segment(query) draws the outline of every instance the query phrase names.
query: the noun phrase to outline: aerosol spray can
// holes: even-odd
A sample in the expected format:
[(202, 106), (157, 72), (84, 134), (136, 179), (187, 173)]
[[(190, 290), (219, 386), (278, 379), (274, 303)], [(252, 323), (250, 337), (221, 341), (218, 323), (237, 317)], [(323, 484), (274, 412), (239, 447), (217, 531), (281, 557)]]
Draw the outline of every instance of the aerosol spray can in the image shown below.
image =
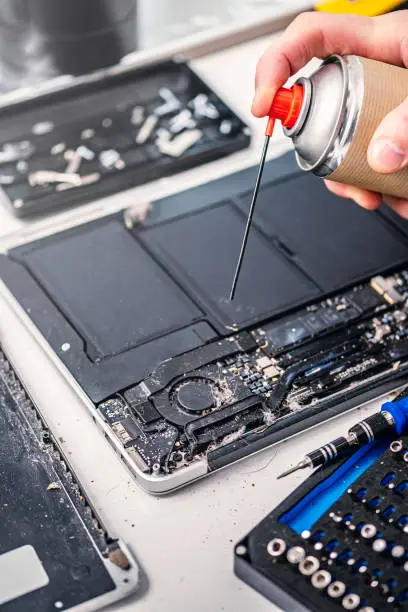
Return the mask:
[(408, 70), (376, 61), (352, 55), (342, 57), (334, 55), (326, 59), (320, 67), (308, 78), (300, 78), (290, 89), (281, 87), (272, 101), (259, 168), (230, 294), (231, 301), (234, 297), (243, 260), (260, 185), (269, 142), (276, 120), (281, 120), (285, 135), (292, 139), (299, 167), (323, 178), (360, 187), (387, 195), (408, 199), (408, 167), (389, 175), (377, 173), (369, 166), (367, 158), (368, 146), (375, 131), (385, 116), (408, 97)]
[(408, 199), (408, 167), (390, 175), (376, 173), (368, 164), (367, 153), (369, 143), (376, 129), (384, 117), (408, 96), (408, 70), (354, 55), (344, 56), (330, 56), (309, 78), (300, 78), (291, 89), (281, 88), (277, 93), (270, 109), (270, 122), (279, 119), (282, 123), (284, 132), (293, 142), (298, 164), (303, 170), (312, 172), (319, 177), (360, 187), (385, 194)]

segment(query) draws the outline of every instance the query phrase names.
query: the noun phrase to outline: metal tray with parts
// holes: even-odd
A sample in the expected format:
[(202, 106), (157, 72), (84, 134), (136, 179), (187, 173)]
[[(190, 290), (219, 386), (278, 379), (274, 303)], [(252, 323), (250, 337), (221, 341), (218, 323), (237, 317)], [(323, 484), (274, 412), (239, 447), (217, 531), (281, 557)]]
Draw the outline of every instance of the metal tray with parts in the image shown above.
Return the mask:
[(131, 70), (127, 70), (85, 83), (79, 83), (68, 88), (4, 107), (0, 121), (0, 184), (5, 201), (16, 215), (21, 217), (83, 203), (211, 161), (247, 147), (250, 141), (249, 129), (223, 101), (193, 71), (187, 63), (167, 61)]

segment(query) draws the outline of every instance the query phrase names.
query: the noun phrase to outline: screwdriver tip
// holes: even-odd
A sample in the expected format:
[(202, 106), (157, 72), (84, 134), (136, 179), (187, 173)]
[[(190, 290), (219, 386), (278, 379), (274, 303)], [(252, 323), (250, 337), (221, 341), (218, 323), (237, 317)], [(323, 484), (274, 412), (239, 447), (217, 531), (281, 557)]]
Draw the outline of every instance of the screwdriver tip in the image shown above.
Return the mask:
[(311, 463), (309, 459), (307, 458), (306, 458), (294, 466), (278, 475), (276, 479), (281, 479), (299, 470), (303, 469), (307, 467), (311, 467)]

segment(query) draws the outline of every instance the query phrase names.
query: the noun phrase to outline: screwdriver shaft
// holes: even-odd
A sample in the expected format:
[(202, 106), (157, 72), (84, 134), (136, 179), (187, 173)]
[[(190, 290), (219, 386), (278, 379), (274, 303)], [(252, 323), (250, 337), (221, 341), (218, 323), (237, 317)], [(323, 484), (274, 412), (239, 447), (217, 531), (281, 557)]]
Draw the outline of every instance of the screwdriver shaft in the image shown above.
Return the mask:
[(320, 447), (309, 453), (297, 464), (279, 475), (278, 478), (283, 478), (299, 470), (309, 467), (316, 468), (337, 460), (353, 452), (357, 448), (367, 444), (372, 444), (378, 440), (383, 439), (396, 433), (399, 435), (408, 429), (408, 397), (404, 397), (396, 401), (384, 403), (380, 411), (357, 423), (349, 429), (346, 436), (339, 437), (325, 445)]
[(242, 265), (249, 233), (255, 208), (258, 193), (260, 185), (268, 148), (270, 136), (266, 135), (261, 157), (258, 173), (254, 190), (250, 207), (246, 225), (238, 261), (232, 285), (230, 296), (230, 302), (234, 299), (238, 279)]

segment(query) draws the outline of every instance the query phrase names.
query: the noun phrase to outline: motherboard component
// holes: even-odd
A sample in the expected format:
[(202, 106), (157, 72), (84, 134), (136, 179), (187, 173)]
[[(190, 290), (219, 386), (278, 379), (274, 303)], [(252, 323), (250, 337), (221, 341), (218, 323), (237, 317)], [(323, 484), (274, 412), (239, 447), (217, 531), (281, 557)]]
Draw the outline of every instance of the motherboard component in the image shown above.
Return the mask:
[(396, 287), (398, 280), (392, 277), (386, 279), (381, 276), (375, 276), (371, 281), (371, 287), (386, 299), (390, 304), (394, 304), (398, 302), (402, 301), (403, 297), (398, 291)]
[[(265, 417), (261, 402), (237, 374), (236, 368), (228, 366), (227, 360), (208, 363), (189, 372), (186, 368), (194, 363), (198, 365), (215, 350), (222, 355), (221, 342), (214, 346), (209, 345), (187, 356), (179, 359), (182, 374), (177, 373), (175, 360), (166, 362), (149, 378), (138, 387), (126, 391), (123, 398), (113, 398), (101, 404), (99, 410), (110, 425), (118, 438), (127, 449), (132, 448), (139, 453), (148, 470), (169, 472), (180, 464), (180, 456), (186, 462), (193, 460), (199, 453), (230, 442), (232, 437), (242, 435), (248, 426), (261, 425)], [(234, 342), (225, 342), (225, 355), (232, 355), (241, 348), (239, 336)], [(253, 344), (248, 336), (246, 342), (247, 346)], [(245, 346), (245, 334), (240, 340)]]
[(249, 334), (241, 333), (218, 342), (208, 344), (188, 353), (164, 362), (143, 382), (100, 404), (99, 410), (127, 452), (139, 458), (139, 464), (149, 473), (173, 473), (195, 461), (206, 460), (211, 470), (245, 454), (249, 446), (260, 448), (275, 438), (281, 427), (290, 427), (295, 417), (299, 426), (311, 416), (359, 393), (373, 384), (397, 375), (408, 373), (408, 346), (405, 303), (408, 297), (408, 278), (402, 273), (383, 280), (383, 287), (398, 286), (399, 299), (392, 304), (368, 283), (298, 311), (292, 315), (254, 330)]

